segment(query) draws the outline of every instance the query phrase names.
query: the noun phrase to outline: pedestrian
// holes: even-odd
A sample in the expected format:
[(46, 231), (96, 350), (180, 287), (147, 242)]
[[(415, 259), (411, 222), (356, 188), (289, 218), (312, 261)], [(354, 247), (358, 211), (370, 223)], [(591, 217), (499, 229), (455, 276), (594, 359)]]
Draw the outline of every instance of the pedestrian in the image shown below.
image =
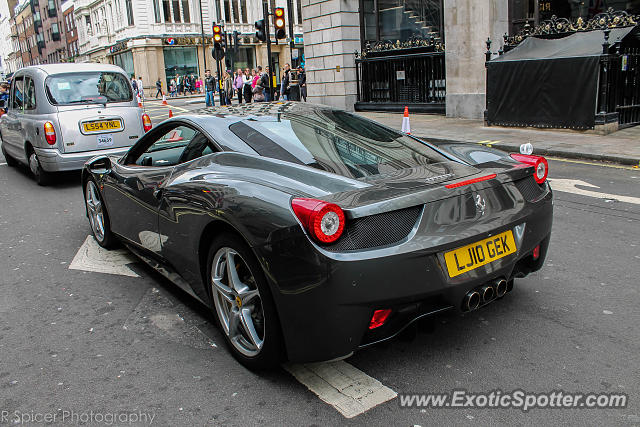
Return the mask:
[(271, 91), (272, 85), (269, 78), (269, 74), (270, 68), (267, 66), (264, 73), (263, 78), (264, 83), (263, 86), (265, 90), (264, 92), (265, 96), (265, 101), (269, 102), (270, 100), (271, 102)]
[(253, 97), (253, 101), (256, 102), (264, 102), (265, 100), (264, 91), (264, 87), (260, 84), (261, 82), (261, 77), (259, 76), (257, 80), (255, 85), (252, 90)]
[(204, 83), (205, 87), (205, 102), (207, 107), (212, 107), (216, 105), (214, 99), (216, 88), (216, 82), (215, 77), (211, 75), (211, 71), (206, 69), (205, 75), (205, 79)]
[(197, 92), (196, 83), (196, 79), (194, 75), (195, 74), (191, 74), (190, 78), (191, 96), (195, 90), (196, 94)]
[(223, 93), (225, 105), (232, 105), (232, 100), (234, 92), (234, 84), (233, 79), (229, 71), (225, 71), (223, 74)]
[(251, 73), (249, 68), (246, 68), (244, 73), (243, 76), (243, 93), (244, 99), (246, 103), (251, 103), (252, 93), (251, 82), (252, 84), (252, 78)]
[(197, 92), (201, 94), (201, 93), (205, 92), (203, 90), (203, 79), (200, 77), (198, 77), (196, 81), (196, 86)]
[(0, 108), (0, 115), (5, 114), (8, 107), (9, 93), (10, 87), (9, 83), (5, 81), (3, 81), (0, 85), (0, 102), (1, 104), (3, 100), (4, 102), (4, 108)]
[(284, 100), (288, 100), (289, 89), (290, 75), (290, 66), (287, 62), (283, 69), (283, 73), (281, 81), (280, 93), (282, 97)]
[(243, 84), (244, 86), (243, 77), (243, 73), (241, 68), (238, 68), (236, 72), (236, 73), (233, 84), (235, 90), (237, 91), (239, 104), (242, 104), (243, 96)]
[(176, 83), (175, 79), (171, 79), (169, 87), (169, 91), (170, 97), (175, 97), (177, 96), (177, 92)]
[(255, 88), (258, 78), (259, 80), (259, 75), (257, 69), (253, 69), (252, 72), (252, 89)]
[(176, 86), (178, 95), (181, 95), (182, 91), (182, 78), (177, 73), (175, 77), (176, 82)]
[(303, 99), (305, 103), (307, 99), (306, 74), (306, 73), (303, 66), (299, 66), (298, 69), (298, 82), (300, 89), (300, 93), (301, 99)]
[(138, 93), (137, 82), (134, 75), (132, 75), (131, 78), (131, 84), (133, 91), (134, 95), (137, 96), (138, 96)]
[(138, 88), (138, 93), (140, 97), (141, 100), (144, 100), (144, 94), (143, 81), (141, 75), (140, 77), (139, 75), (137, 84)]
[(157, 91), (155, 97), (157, 100), (158, 96), (159, 95), (163, 95), (162, 90), (162, 83), (160, 78), (159, 76), (155, 84), (156, 86)]

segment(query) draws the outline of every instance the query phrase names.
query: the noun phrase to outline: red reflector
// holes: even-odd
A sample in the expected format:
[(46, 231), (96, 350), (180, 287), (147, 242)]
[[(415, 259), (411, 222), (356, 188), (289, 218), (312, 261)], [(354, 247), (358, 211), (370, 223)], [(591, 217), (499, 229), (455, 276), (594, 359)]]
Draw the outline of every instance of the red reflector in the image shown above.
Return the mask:
[(372, 317), (370, 322), (369, 329), (374, 329), (379, 327), (383, 325), (386, 321), (391, 313), (392, 309), (383, 309), (381, 310), (375, 310)]
[(445, 185), (446, 188), (455, 188), (464, 186), (479, 182), (480, 182), (492, 179), (496, 177), (498, 175), (494, 174), (489, 175), (472, 179), (460, 182)]
[(537, 245), (534, 249), (532, 253), (533, 259), (536, 260), (539, 258), (540, 254), (540, 245)]

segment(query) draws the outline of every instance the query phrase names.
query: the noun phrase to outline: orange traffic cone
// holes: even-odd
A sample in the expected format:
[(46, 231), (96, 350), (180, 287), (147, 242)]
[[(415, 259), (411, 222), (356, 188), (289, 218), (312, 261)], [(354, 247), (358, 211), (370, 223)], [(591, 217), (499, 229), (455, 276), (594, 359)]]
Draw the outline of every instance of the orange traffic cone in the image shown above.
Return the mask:
[(404, 112), (404, 116), (402, 122), (402, 127), (401, 132), (411, 135), (409, 116), (408, 106), (405, 106)]
[(173, 116), (172, 110), (170, 108), (169, 113), (169, 118), (172, 118)]
[(138, 95), (136, 95), (138, 106), (138, 107), (142, 108), (143, 107), (140, 96)]
[(164, 92), (163, 91), (162, 98), (162, 105), (168, 105), (166, 98), (166, 96)]

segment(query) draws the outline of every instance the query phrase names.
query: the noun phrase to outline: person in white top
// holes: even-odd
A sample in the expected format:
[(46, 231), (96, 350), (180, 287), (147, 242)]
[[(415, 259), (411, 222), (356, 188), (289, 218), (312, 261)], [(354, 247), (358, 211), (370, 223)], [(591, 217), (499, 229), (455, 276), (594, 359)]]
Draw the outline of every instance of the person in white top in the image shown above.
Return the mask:
[(144, 96), (143, 81), (141, 75), (138, 79), (137, 85), (138, 93), (142, 101), (143, 98), (144, 100)]
[(242, 77), (243, 81), (243, 92), (244, 98), (246, 103), (250, 103), (252, 98), (252, 89), (251, 84), (253, 80), (253, 76), (252, 76), (250, 71), (249, 68), (246, 68), (244, 73)]

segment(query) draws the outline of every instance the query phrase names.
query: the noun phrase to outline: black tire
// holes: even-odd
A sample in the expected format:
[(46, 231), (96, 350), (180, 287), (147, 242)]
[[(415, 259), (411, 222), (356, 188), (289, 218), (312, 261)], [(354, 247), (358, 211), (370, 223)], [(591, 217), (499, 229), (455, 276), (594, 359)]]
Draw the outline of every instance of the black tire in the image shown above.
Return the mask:
[(4, 157), (6, 162), (9, 167), (14, 167), (18, 166), (18, 161), (9, 155), (6, 151), (4, 147), (4, 142), (2, 142), (2, 146), (1, 151)]
[(41, 186), (46, 186), (50, 184), (52, 180), (52, 174), (48, 172), (43, 169), (37, 156), (32, 147), (28, 153), (28, 158), (29, 168), (32, 173), (37, 184)]
[[(252, 370), (257, 370), (275, 368), (281, 362), (283, 353), (282, 337), (279, 319), (271, 293), (262, 269), (252, 251), (242, 238), (232, 233), (224, 233), (215, 238), (208, 253), (206, 274), (207, 284), (211, 299), (211, 308), (227, 345), (235, 358), (246, 367)], [(257, 354), (250, 356), (242, 353), (236, 346), (227, 332), (220, 314), (216, 305), (216, 295), (218, 291), (214, 287), (212, 277), (213, 262), (219, 252), (228, 248), (233, 249), (249, 269), (254, 280), (250, 282), (251, 286), (255, 285), (259, 293), (259, 299), (262, 309), (263, 343), (261, 348)], [(251, 325), (259, 325), (257, 321)], [(237, 269), (237, 273), (243, 273)], [(247, 278), (246, 274), (242, 277)]]
[[(83, 189), (86, 213), (89, 221), (93, 237), (99, 245), (107, 249), (111, 249), (117, 246), (117, 240), (110, 228), (110, 221), (106, 206), (96, 183), (91, 177), (84, 182)], [(92, 210), (92, 205), (102, 216), (101, 223), (102, 227), (98, 227), (97, 218), (98, 212)], [(88, 197), (91, 185), (93, 186), (92, 199), (95, 197), (97, 201), (92, 200), (93, 203), (89, 203)], [(100, 207), (96, 207), (96, 203), (99, 203)], [(103, 232), (99, 232), (101, 228)], [(94, 212), (96, 216), (93, 215)]]

